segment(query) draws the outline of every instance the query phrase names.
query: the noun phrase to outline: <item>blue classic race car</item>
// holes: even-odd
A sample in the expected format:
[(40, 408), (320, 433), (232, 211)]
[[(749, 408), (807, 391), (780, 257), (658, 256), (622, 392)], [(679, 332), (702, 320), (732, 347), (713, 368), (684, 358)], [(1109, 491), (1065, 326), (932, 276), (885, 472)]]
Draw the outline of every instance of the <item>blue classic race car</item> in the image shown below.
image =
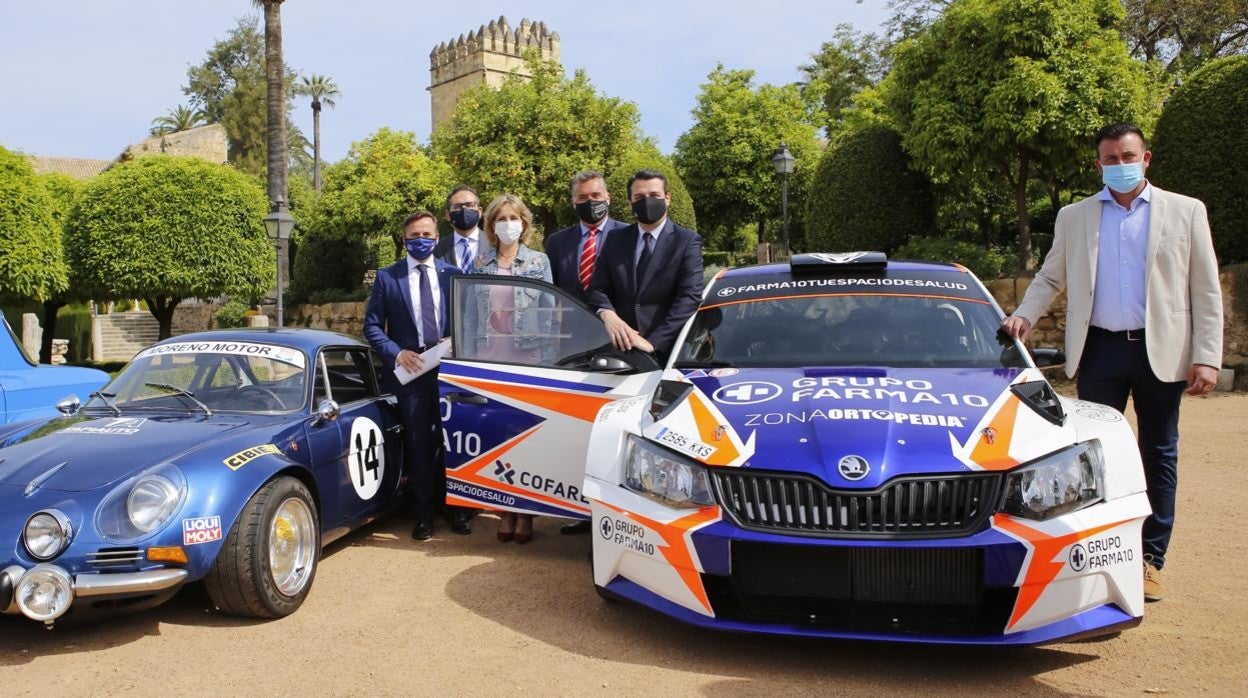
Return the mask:
[(55, 405), (62, 400), (74, 401), (80, 396), (85, 397), (108, 382), (108, 374), (99, 370), (80, 367), (39, 365), (25, 354), (15, 334), (4, 317), (0, 315), (0, 372), (0, 425), (56, 415)]
[[(448, 502), (592, 520), (594, 584), (605, 597), (625, 599), (693, 624), (727, 630), (812, 636), (957, 643), (1031, 644), (1130, 627), (1143, 618), (1141, 523), (1150, 512), (1138, 449), (1124, 417), (1110, 408), (1057, 396), (1038, 368), (1064, 360), (1052, 349), (1031, 354), (998, 331), (1003, 313), (975, 275), (959, 265), (892, 261), (877, 253), (799, 255), (787, 263), (728, 270), (711, 281), (664, 368), (643, 356), (614, 352), (593, 312), (548, 284), (520, 278), (460, 276), (453, 281), (454, 357), (440, 367), (447, 435)], [(493, 298), (504, 287), (550, 316), (507, 334), (495, 320), (471, 322), (475, 298)]]
[(187, 582), (203, 580), (213, 603), (225, 613), (274, 619), (297, 610), (311, 588), (323, 545), (385, 512), (397, 500), (401, 471), (401, 428), (392, 399), (378, 392), (379, 356), (358, 339), (329, 332), (284, 329), (204, 332), (163, 341), (139, 353), (109, 385), (76, 410), (67, 405), (62, 417), (0, 427), (0, 538), (9, 541), (0, 553), (0, 611), (51, 624), (66, 613), (83, 616), (97, 610), (146, 607), (165, 601)]

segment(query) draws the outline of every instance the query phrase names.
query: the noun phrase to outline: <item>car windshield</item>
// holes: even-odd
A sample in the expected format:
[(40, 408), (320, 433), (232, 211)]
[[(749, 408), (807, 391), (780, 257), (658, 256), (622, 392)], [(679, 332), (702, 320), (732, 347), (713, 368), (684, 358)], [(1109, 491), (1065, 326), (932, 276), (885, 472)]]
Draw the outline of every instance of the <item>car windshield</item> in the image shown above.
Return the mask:
[(1022, 367), (1027, 365), (1014, 343), (997, 334), (1000, 320), (994, 307), (986, 301), (914, 294), (860, 293), (827, 293), (716, 303), (708, 295), (676, 357), (676, 367), (845, 366), (976, 368)]
[(203, 412), (206, 408), (212, 412), (279, 413), (302, 409), (306, 400), (306, 357), (301, 351), (276, 345), (248, 342), (214, 342), (205, 342), (157, 345), (142, 352), (102, 391), (103, 397), (95, 396), (83, 408), (109, 410), (153, 409)]

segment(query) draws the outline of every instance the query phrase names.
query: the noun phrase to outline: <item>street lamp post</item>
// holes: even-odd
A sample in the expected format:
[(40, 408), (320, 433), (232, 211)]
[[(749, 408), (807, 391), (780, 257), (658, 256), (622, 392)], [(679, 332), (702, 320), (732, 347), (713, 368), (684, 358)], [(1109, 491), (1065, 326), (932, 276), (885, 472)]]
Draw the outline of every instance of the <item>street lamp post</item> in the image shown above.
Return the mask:
[(795, 159), (783, 141), (773, 156), (772, 161), (776, 174), (780, 175), (782, 180), (782, 205), (784, 250), (787, 258), (790, 254), (789, 237), (788, 186), (788, 177), (793, 173), (795, 165)]
[(263, 219), (268, 236), (274, 242), (277, 254), (277, 277), (276, 318), (278, 327), (282, 327), (284, 323), (283, 313), (282, 260), (283, 243), (289, 240), (295, 224), (295, 220), (289, 211), (283, 196), (279, 195), (271, 203), (270, 213)]

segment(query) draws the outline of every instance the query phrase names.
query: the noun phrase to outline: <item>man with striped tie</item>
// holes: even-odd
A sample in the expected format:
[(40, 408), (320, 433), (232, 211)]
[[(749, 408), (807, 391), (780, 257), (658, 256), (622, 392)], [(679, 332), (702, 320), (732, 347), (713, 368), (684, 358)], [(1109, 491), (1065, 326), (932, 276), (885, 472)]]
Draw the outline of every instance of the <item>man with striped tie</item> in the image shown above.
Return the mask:
[[(545, 250), (549, 259), (554, 283), (574, 298), (587, 303), (587, 290), (601, 249), (612, 230), (625, 226), (609, 217), (610, 196), (602, 173), (597, 171), (580, 171), (574, 176), (571, 183), (571, 203), (579, 220), (577, 225), (559, 230), (546, 237)], [(587, 533), (590, 529), (588, 520), (562, 525), (561, 532), (565, 534)], [(575, 333), (576, 328), (565, 328), (566, 332)]]
[(446, 219), (450, 222), (454, 230), (453, 234), (440, 239), (434, 253), (435, 257), (458, 268), (463, 274), (472, 273), (474, 261), (480, 252), (479, 243), (481, 237), (478, 225), (481, 217), (481, 208), (477, 190), (467, 185), (462, 184), (455, 187), (447, 197)]

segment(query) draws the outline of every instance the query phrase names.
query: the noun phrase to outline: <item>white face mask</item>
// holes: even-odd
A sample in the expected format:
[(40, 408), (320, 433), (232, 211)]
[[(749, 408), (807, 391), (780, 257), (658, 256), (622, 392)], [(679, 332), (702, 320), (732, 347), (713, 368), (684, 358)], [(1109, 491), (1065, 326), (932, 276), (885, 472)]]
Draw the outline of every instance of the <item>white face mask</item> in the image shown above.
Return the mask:
[(505, 221), (497, 221), (494, 226), (494, 232), (501, 244), (509, 245), (518, 241), (523, 230), (523, 222), (518, 220), (509, 220)]

